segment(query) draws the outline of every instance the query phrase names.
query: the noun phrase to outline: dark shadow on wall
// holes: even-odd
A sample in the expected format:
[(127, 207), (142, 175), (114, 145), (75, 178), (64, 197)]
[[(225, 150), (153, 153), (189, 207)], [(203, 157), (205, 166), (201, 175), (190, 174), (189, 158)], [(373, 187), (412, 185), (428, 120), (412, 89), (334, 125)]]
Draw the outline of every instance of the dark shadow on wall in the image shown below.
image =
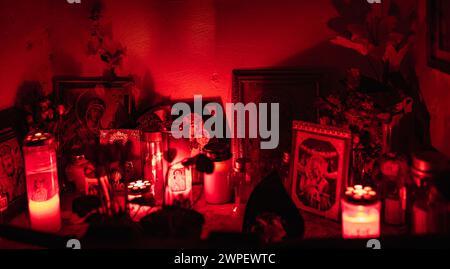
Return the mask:
[[(301, 66), (314, 67), (326, 67), (334, 72), (330, 75), (330, 87), (329, 92), (345, 89), (342, 81), (345, 77), (346, 70), (350, 68), (359, 68), (362, 75), (375, 79), (380, 80), (382, 67), (381, 64), (348, 49), (340, 47), (325, 41), (312, 48), (278, 62), (275, 66), (282, 67), (297, 67)], [(418, 79), (414, 68), (415, 64), (413, 59), (410, 57), (405, 60), (400, 72), (396, 72), (389, 75), (389, 80), (393, 87), (403, 90), (407, 95), (412, 97), (414, 101), (413, 111), (404, 118), (398, 128), (400, 132), (396, 138), (399, 145), (397, 150), (409, 155), (414, 151), (431, 148), (430, 129), (430, 116), (426, 105), (421, 97), (421, 92)], [(327, 94), (327, 91), (323, 91), (320, 95)]]
[(315, 46), (290, 57), (282, 60), (275, 65), (282, 67), (291, 66), (304, 66), (321, 68), (324, 67), (334, 70), (333, 76), (339, 80), (343, 78), (347, 69), (353, 67), (358, 67), (364, 75), (375, 78), (380, 75), (378, 71), (382, 66), (357, 53), (348, 49), (340, 47), (330, 43), (329, 41), (323, 41)]
[(82, 73), (82, 64), (78, 61), (69, 53), (65, 51), (61, 50), (54, 50), (49, 56), (51, 67), (52, 73), (59, 76), (61, 75), (80, 76)]
[(328, 22), (328, 27), (332, 29), (341, 35), (349, 38), (348, 25), (351, 24), (361, 24), (365, 22), (367, 14), (370, 12), (370, 5), (367, 1), (353, 0), (331, 0), (332, 5), (334, 6), (339, 16), (331, 19)]
[(24, 115), (36, 115), (38, 111), (38, 103), (44, 95), (42, 86), (39, 81), (23, 81), (17, 90), (15, 100), (14, 107), (18, 109), (24, 113)]
[(138, 88), (140, 92), (136, 94), (140, 97), (136, 100), (137, 110), (137, 114), (140, 115), (158, 106), (167, 105), (170, 101), (170, 97), (162, 95), (157, 92), (155, 88), (154, 80), (152, 76), (150, 71), (147, 70), (142, 78), (137, 78), (135, 79)]

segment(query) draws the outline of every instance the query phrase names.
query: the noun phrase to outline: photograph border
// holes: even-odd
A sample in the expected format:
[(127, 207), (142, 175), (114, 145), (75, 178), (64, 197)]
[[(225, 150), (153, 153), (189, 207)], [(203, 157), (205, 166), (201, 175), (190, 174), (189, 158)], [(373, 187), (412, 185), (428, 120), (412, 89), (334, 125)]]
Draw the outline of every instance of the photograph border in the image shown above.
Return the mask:
[[(104, 85), (106, 89), (111, 88), (122, 88), (128, 91), (129, 97), (126, 106), (129, 119), (132, 119), (133, 115), (135, 112), (135, 102), (133, 93), (131, 89), (127, 90), (127, 87), (134, 86), (134, 81), (132, 77), (117, 77), (112, 80), (108, 80), (102, 77), (88, 77), (66, 76), (57, 76), (53, 78), (53, 86), (57, 104), (63, 104), (64, 91), (67, 91), (69, 87), (72, 88), (80, 88), (93, 89), (96, 85), (100, 84)], [(118, 126), (114, 128), (120, 128), (123, 126)]]
[[(13, 218), (26, 210), (27, 199), (26, 184), (26, 179), (25, 170), (23, 172), (24, 187), (25, 186), (24, 192), (20, 195), (9, 201), (8, 202), (7, 209), (0, 213), (0, 223), (7, 223)], [(23, 169), (25, 169), (24, 156), (22, 150), (20, 138), (12, 127), (8, 127), (0, 130), (0, 144), (12, 140), (16, 140), (17, 144), (19, 148), (22, 161), (23, 165)]]
[(437, 44), (442, 37), (437, 33), (437, 26), (439, 15), (441, 11), (438, 7), (439, 1), (443, 0), (428, 0), (427, 5), (427, 43), (428, 65), (431, 67), (446, 73), (450, 74), (450, 59), (439, 58), (437, 54), (438, 53)]
[[(352, 135), (350, 130), (329, 126), (325, 126), (308, 122), (298, 121), (293, 121), (292, 127), (293, 133), (293, 138), (291, 154), (290, 182), (292, 199), (299, 209), (333, 220), (339, 221), (340, 217), (340, 197), (348, 183), (349, 175), (349, 170), (351, 150)], [(341, 141), (342, 144), (339, 151), (342, 152), (342, 156), (339, 161), (338, 170), (338, 181), (336, 185), (336, 200), (333, 206), (328, 210), (322, 211), (306, 206), (297, 198), (296, 194), (297, 172), (298, 156), (297, 152), (301, 142), (305, 140), (301, 137), (319, 137), (323, 139), (323, 141)]]

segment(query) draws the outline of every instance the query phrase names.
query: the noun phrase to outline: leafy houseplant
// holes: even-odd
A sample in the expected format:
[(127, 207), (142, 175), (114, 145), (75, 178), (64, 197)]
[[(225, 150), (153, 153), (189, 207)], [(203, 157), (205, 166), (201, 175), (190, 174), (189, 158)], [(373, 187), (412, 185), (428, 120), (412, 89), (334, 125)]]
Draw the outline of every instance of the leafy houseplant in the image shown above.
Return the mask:
[(102, 19), (103, 17), (103, 4), (99, 1), (97, 1), (93, 4), (89, 18), (92, 22), (92, 26), (90, 32), (90, 39), (87, 45), (87, 51), (88, 55), (98, 55), (101, 60), (106, 64), (106, 69), (103, 75), (108, 78), (114, 78), (116, 68), (120, 66), (126, 51), (126, 50), (119, 41), (114, 40), (112, 32), (111, 26), (104, 23)]
[[(343, 82), (345, 86), (344, 91), (336, 91), (328, 96), (319, 98), (317, 105), (319, 109), (322, 123), (337, 125), (351, 129), (354, 135), (353, 148), (353, 169), (355, 180), (367, 180), (372, 177), (375, 162), (386, 147), (383, 135), (383, 124), (388, 123), (392, 126), (399, 123), (405, 115), (412, 112), (413, 104), (419, 101), (413, 90), (418, 87), (407, 82), (402, 69), (415, 39), (416, 9), (402, 7), (403, 1), (388, 0), (378, 4), (369, 5), (366, 1), (344, 0), (334, 0), (333, 2), (340, 16), (329, 21), (329, 26), (339, 34), (332, 39), (331, 43), (354, 51), (363, 56), (369, 62), (373, 72), (370, 77), (362, 75), (359, 68), (348, 69), (346, 78)], [(415, 70), (409, 70), (411, 75)]]

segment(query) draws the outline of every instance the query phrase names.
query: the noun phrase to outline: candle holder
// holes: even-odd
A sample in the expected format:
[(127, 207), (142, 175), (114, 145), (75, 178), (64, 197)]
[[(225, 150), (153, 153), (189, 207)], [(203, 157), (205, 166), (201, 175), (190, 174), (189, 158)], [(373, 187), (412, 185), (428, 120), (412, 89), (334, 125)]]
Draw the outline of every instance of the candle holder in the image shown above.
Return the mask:
[(226, 143), (212, 143), (205, 146), (204, 149), (207, 157), (212, 161), (214, 166), (213, 173), (204, 175), (204, 196), (207, 203), (212, 204), (224, 204), (230, 202), (232, 195), (232, 185), (229, 178), (229, 174), (232, 168), (232, 155), (228, 146)]
[(343, 237), (347, 239), (354, 238), (378, 238), (380, 235), (380, 214), (381, 204), (375, 191), (370, 187), (364, 187), (361, 185), (356, 185), (353, 187), (348, 187), (345, 193), (345, 198), (342, 199), (342, 227)]
[(145, 216), (160, 209), (159, 204), (155, 200), (155, 187), (150, 180), (137, 180), (129, 183), (127, 188), (128, 190), (128, 208), (127, 208), (130, 218), (135, 221), (139, 221)]
[(149, 180), (136, 180), (138, 181), (133, 181), (128, 184), (128, 200), (131, 201), (134, 199), (139, 198), (149, 198), (153, 197), (154, 193), (154, 187)]
[(26, 174), (28, 201), (29, 215), (32, 230), (47, 232), (55, 232), (59, 231), (61, 227), (60, 202), (58, 180), (57, 162), (54, 137), (46, 133), (36, 132), (28, 135), (25, 139), (23, 150), (24, 154)]
[(143, 159), (144, 171), (144, 179), (150, 182), (153, 187), (154, 193), (154, 198), (158, 205), (162, 204), (164, 193), (164, 168), (162, 146), (163, 148), (163, 136), (161, 132), (144, 132), (142, 138), (141, 145), (142, 149), (141, 150)]
[(5, 211), (7, 210), (8, 206), (8, 197), (6, 193), (0, 193), (0, 215)]

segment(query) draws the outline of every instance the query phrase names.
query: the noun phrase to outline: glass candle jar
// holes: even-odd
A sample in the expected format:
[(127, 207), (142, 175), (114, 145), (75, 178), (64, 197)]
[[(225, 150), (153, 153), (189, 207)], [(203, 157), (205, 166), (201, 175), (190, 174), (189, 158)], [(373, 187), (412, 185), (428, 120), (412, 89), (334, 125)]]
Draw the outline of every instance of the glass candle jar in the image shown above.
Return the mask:
[(67, 181), (73, 183), (75, 187), (76, 192), (79, 193), (84, 193), (85, 191), (86, 185), (86, 181), (85, 170), (92, 165), (85, 157), (84, 155), (75, 155), (70, 159), (72, 159), (70, 164), (66, 166), (65, 172)]
[(382, 146), (381, 153), (384, 154), (390, 152), (391, 148), (392, 126), (391, 121), (392, 123), (392, 115), (388, 113), (379, 113), (378, 115), (377, 113), (377, 118), (380, 122), (382, 126)]
[(59, 231), (61, 227), (60, 204), (57, 165), (54, 137), (49, 134), (36, 132), (27, 136), (25, 140), (23, 149), (25, 162), (29, 213), (31, 228), (34, 230), (46, 232), (55, 232)]
[(238, 158), (234, 163), (234, 167), (230, 175), (230, 179), (232, 183), (234, 191), (234, 201), (233, 214), (242, 215), (245, 213), (246, 204), (253, 189), (254, 185), (253, 175), (252, 171), (250, 167), (250, 160), (246, 158)]
[(450, 212), (449, 203), (443, 198), (436, 185), (439, 180), (448, 180), (444, 172), (448, 170), (448, 159), (441, 153), (433, 151), (416, 152), (413, 157), (411, 172), (417, 188), (414, 195), (414, 202), (412, 208), (412, 232), (417, 235), (434, 234), (449, 234)]
[(0, 193), (0, 221), (2, 216), (1, 214), (8, 208), (8, 194), (6, 193)]
[(128, 189), (128, 201), (132, 201), (133, 199), (142, 198), (152, 198), (154, 195), (154, 190), (152, 185), (150, 181), (148, 180), (139, 180), (135, 181), (129, 182), (127, 187)]
[(144, 178), (150, 181), (154, 189), (154, 195), (155, 200), (158, 205), (162, 204), (164, 193), (164, 180), (163, 157), (162, 148), (163, 138), (162, 133), (158, 132), (144, 132), (142, 138), (142, 152), (144, 168)]
[(400, 154), (388, 153), (382, 156), (379, 161), (379, 166), (380, 174), (379, 179), (380, 183), (378, 189), (381, 190), (380, 197), (383, 202), (383, 206), (382, 210), (383, 214), (384, 222), (391, 225), (405, 225), (407, 218), (408, 204), (408, 200), (410, 200), (410, 192), (408, 186), (410, 179), (409, 167), (406, 158)]
[(284, 152), (283, 155), (279, 171), (283, 186), (284, 186), (288, 194), (292, 193), (291, 192), (291, 188), (290, 171), (290, 155), (288, 152)]
[(214, 164), (214, 168), (213, 173), (204, 175), (204, 196), (207, 203), (214, 204), (222, 204), (230, 202), (232, 195), (232, 186), (229, 175), (232, 167), (232, 155), (229, 148), (228, 144), (222, 143), (212, 143), (204, 146), (204, 151), (208, 157), (212, 160)]
[(369, 187), (363, 187), (360, 185), (355, 185), (357, 186), (347, 188), (345, 196), (342, 200), (342, 229), (343, 237), (347, 239), (354, 238), (376, 238), (380, 236), (380, 214), (381, 204), (377, 197), (376, 192)]

